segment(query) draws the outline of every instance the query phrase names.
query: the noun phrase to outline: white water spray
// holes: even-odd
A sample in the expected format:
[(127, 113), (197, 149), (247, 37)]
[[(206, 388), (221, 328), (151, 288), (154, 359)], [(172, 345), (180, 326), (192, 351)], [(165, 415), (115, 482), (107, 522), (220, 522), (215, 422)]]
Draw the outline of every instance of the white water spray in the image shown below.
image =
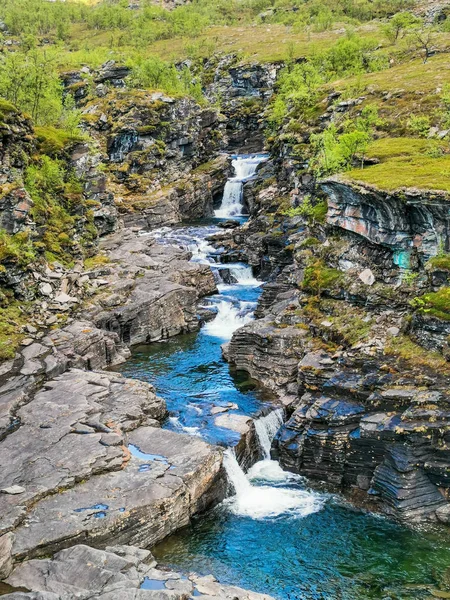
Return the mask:
[(221, 301), (218, 305), (218, 311), (215, 319), (204, 326), (204, 330), (207, 334), (227, 340), (231, 339), (234, 332), (235, 331), (252, 320), (252, 313), (248, 312), (246, 313), (242, 311), (240, 307), (236, 306), (228, 301)]
[(266, 156), (257, 155), (248, 157), (239, 157), (232, 161), (232, 165), (235, 171), (235, 177), (228, 180), (225, 186), (221, 208), (215, 211), (215, 216), (221, 218), (228, 218), (242, 215), (243, 207), (243, 184), (255, 174), (258, 165), (266, 159)]
[(263, 454), (263, 458), (266, 460), (270, 460), (271, 456), (270, 451), (272, 442), (277, 432), (283, 423), (283, 412), (281, 408), (273, 411), (267, 415), (255, 421), (255, 426), (256, 432)]
[[(253, 485), (240, 467), (233, 450), (227, 449), (224, 454), (224, 465), (229, 479), (237, 494), (226, 501), (230, 511), (239, 516), (255, 519), (273, 518), (284, 514), (300, 518), (319, 511), (323, 506), (325, 501), (323, 497), (305, 490), (282, 487), (276, 487), (277, 484), (284, 484), (288, 482), (286, 475), (275, 461), (264, 461), (256, 464), (264, 464), (266, 467), (265, 471), (259, 471), (259, 485)], [(264, 474), (271, 479), (262, 480), (260, 475)]]

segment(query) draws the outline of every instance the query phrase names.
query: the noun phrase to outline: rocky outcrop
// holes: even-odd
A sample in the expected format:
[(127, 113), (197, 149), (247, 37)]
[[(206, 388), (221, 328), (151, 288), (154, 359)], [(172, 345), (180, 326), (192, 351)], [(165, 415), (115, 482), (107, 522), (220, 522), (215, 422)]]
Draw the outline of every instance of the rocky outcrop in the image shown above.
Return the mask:
[(18, 427), (0, 442), (0, 456), (5, 468), (2, 473), (0, 501), (2, 533), (15, 532), (10, 555), (15, 559), (43, 555), (87, 539), (91, 545), (102, 547), (107, 543), (128, 542), (148, 547), (189, 522), (190, 516), (222, 498), (224, 493), (221, 452), (198, 439), (159, 429), (159, 423), (166, 415), (164, 402), (158, 398), (150, 385), (121, 377), (112, 373), (71, 370), (45, 384), (43, 389), (16, 411)]
[(288, 396), (292, 389), (291, 385), (296, 379), (298, 363), (303, 353), (302, 337), (307, 333), (295, 327), (278, 328), (267, 318), (255, 321), (239, 329), (233, 336), (227, 348), (227, 359), (235, 369), (247, 371), (254, 379), (263, 383), (265, 387), (276, 392), (281, 397)]
[(102, 140), (106, 139), (106, 150), (111, 164), (111, 170), (118, 183), (124, 184), (128, 189), (155, 190), (163, 183), (176, 181), (196, 167), (211, 160), (223, 148), (223, 119), (215, 109), (201, 107), (191, 98), (173, 98), (158, 92), (150, 94), (136, 90), (113, 90), (104, 98), (92, 100), (83, 110), (86, 121), (91, 127), (95, 136)]
[(50, 559), (29, 561), (17, 567), (7, 580), (10, 592), (5, 598), (22, 598), (26, 600), (69, 600), (75, 596), (81, 600), (111, 600), (119, 596), (124, 599), (185, 600), (194, 596), (204, 596), (212, 600), (274, 600), (269, 596), (255, 593), (232, 586), (221, 585), (213, 576), (200, 577), (194, 574), (187, 576), (159, 567), (150, 552), (133, 546), (110, 546), (103, 550), (94, 549), (84, 545), (79, 545), (60, 552)]
[(421, 190), (406, 190), (395, 193), (384, 192), (370, 186), (347, 182), (336, 178), (324, 181), (321, 186), (328, 196), (328, 223), (343, 230), (352, 232), (364, 237), (375, 244), (389, 248), (392, 252), (394, 263), (402, 268), (407, 269), (418, 264), (423, 265), (430, 257), (435, 256), (441, 249), (448, 250), (446, 246), (450, 237), (450, 222), (448, 212), (448, 201), (446, 193), (428, 192)]
[(124, 232), (111, 237), (101, 246), (108, 254), (111, 265), (104, 265), (101, 269), (105, 284), (103, 292), (97, 294), (84, 313), (98, 327), (117, 334), (120, 340), (127, 345), (132, 345), (148, 343), (195, 330), (200, 326), (197, 317), (197, 301), (202, 297), (212, 293), (217, 289), (212, 272), (208, 266), (188, 262), (190, 256), (188, 252), (175, 246), (158, 244), (148, 236), (138, 237), (130, 232), (127, 236)]
[(198, 328), (197, 303), (200, 298), (215, 291), (216, 285), (210, 267), (189, 262), (190, 254), (177, 246), (157, 244), (152, 238), (129, 231), (110, 236), (102, 243), (102, 261), (72, 281), (61, 272), (49, 272), (45, 290), (49, 308), (72, 314), (78, 306), (78, 321), (70, 315), (66, 327), (46, 332), (29, 327), (30, 336), (15, 359), (3, 365), (0, 383), (1, 430), (0, 461), (5, 464), (0, 483), (0, 529), (1, 535), (0, 568), (4, 572), (10, 568), (12, 560), (45, 555), (83, 540), (100, 547), (116, 542), (150, 546), (189, 522), (190, 516), (223, 499), (226, 485), (222, 465), (222, 452), (198, 439), (159, 429), (159, 425), (166, 415), (165, 406), (149, 385), (98, 370), (121, 362), (129, 355), (128, 346), (162, 339)]
[(217, 200), (221, 197), (229, 170), (229, 158), (224, 154), (203, 165), (190, 173), (187, 177), (159, 190), (140, 197), (135, 197), (132, 202), (128, 201), (128, 210), (123, 216), (124, 223), (127, 227), (132, 226), (138, 226), (150, 229), (177, 224), (184, 220), (195, 220), (213, 215), (213, 208)]
[(56, 550), (87, 540), (91, 546), (104, 547), (111, 543), (129, 543), (144, 547), (150, 547), (176, 530), (188, 524), (191, 516), (224, 498), (225, 488), (223, 479), (221, 451), (195, 438), (144, 425), (128, 435), (128, 451), (122, 450), (123, 469), (111, 469), (93, 476), (64, 491), (45, 497), (31, 507), (22, 523), (14, 528), (15, 540), (11, 553), (15, 559), (45, 555)]
[(257, 63), (243, 64), (239, 63), (235, 55), (230, 55), (217, 60), (217, 56), (213, 58), (205, 65), (205, 70), (214, 72), (213, 82), (207, 87), (206, 94), (213, 99), (221, 98), (221, 111), (227, 117), (226, 128), (229, 149), (240, 153), (259, 152), (264, 148), (264, 132), (265, 126), (263, 114), (268, 101), (272, 95), (279, 71), (284, 63)]

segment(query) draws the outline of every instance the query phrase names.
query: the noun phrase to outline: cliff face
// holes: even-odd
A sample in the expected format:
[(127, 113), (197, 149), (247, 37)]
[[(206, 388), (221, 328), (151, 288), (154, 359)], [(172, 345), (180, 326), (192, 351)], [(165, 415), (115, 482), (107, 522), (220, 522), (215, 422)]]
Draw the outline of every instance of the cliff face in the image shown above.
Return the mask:
[(408, 190), (391, 194), (373, 188), (335, 179), (331, 179), (321, 183), (321, 188), (328, 196), (328, 209), (327, 220), (329, 224), (362, 236), (374, 244), (388, 248), (392, 251), (394, 263), (402, 268), (409, 269), (412, 263), (423, 265), (430, 258), (442, 250), (447, 251), (450, 238), (450, 205), (447, 193), (434, 193), (417, 190)]
[(262, 64), (258, 63), (240, 64), (236, 56), (231, 55), (223, 58), (216, 62), (206, 63), (205, 68), (213, 73), (213, 81), (206, 89), (207, 96), (212, 100), (220, 102), (222, 112), (226, 118), (226, 131), (229, 150), (241, 153), (260, 152), (264, 147), (264, 131), (265, 127), (264, 114), (268, 102), (273, 94), (279, 71), (283, 66), (282, 62)]

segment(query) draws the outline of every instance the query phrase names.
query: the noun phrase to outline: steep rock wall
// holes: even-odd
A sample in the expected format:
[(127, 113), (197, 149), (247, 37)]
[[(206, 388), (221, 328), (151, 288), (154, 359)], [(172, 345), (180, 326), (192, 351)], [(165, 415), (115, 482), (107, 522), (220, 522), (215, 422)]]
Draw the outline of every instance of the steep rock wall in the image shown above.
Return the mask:
[(434, 256), (442, 249), (448, 251), (450, 242), (450, 204), (447, 194), (426, 192), (418, 190), (409, 190), (393, 193), (384, 192), (371, 187), (347, 182), (335, 178), (321, 182), (321, 187), (328, 197), (328, 209), (327, 222), (346, 231), (350, 231), (366, 238), (376, 244), (392, 249), (394, 262), (404, 268), (409, 268), (411, 261), (417, 260), (422, 266), (430, 257)]

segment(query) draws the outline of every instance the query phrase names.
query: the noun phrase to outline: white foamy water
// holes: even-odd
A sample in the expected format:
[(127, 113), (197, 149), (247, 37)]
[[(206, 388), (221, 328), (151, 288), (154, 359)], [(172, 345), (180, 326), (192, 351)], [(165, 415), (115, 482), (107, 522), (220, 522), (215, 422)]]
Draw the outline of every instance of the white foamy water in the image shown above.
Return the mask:
[(235, 171), (235, 177), (228, 180), (225, 186), (221, 207), (215, 211), (215, 216), (219, 218), (227, 218), (242, 215), (243, 207), (243, 186), (244, 182), (251, 178), (256, 172), (257, 166), (267, 158), (264, 156), (258, 155), (247, 157), (238, 157), (232, 161), (232, 165)]
[(255, 421), (255, 427), (257, 435), (263, 454), (263, 459), (270, 459), (271, 455), (270, 453), (272, 441), (283, 423), (283, 410), (280, 408)]
[[(287, 515), (298, 518), (302, 518), (321, 510), (326, 500), (319, 495), (305, 490), (296, 489), (271, 485), (253, 485), (240, 467), (232, 450), (228, 449), (224, 454), (224, 465), (229, 479), (235, 490), (236, 495), (226, 501), (229, 509), (235, 515), (257, 519), (273, 518), (282, 515)], [(273, 461), (262, 461), (263, 466), (255, 465), (254, 469), (258, 474), (258, 480), (261, 484), (264, 471), (270, 478), (266, 483), (287, 483), (286, 477), (281, 478), (282, 471), (278, 464)]]
[(252, 320), (252, 313), (246, 312), (248, 313), (243, 312), (240, 306), (236, 306), (230, 302), (224, 300), (218, 303), (218, 311), (216, 316), (213, 321), (206, 323), (203, 329), (207, 334), (227, 340), (231, 339), (232, 333)]
[(236, 279), (237, 283), (241, 285), (252, 286), (259, 286), (262, 282), (254, 278), (253, 273), (252, 267), (247, 265), (237, 264), (238, 265), (231, 264), (229, 267), (231, 275)]
[(189, 435), (195, 436), (202, 437), (200, 430), (198, 427), (190, 427), (182, 425), (178, 417), (169, 417), (169, 420), (172, 425), (176, 430)]

